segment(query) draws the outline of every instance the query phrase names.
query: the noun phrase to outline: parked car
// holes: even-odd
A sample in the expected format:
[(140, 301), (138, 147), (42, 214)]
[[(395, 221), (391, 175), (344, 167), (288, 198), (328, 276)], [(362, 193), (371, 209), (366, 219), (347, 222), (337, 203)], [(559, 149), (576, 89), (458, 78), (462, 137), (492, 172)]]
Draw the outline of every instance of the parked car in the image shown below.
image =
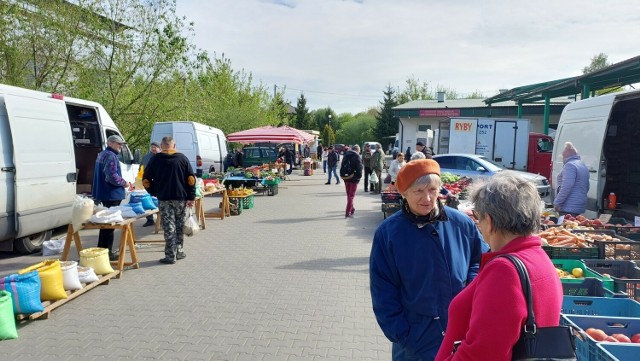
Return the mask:
[(343, 144), (333, 144), (334, 152), (335, 150), (338, 154), (342, 154), (344, 153), (345, 145)]
[(243, 167), (255, 166), (256, 165), (261, 165), (265, 163), (271, 163), (275, 162), (277, 158), (277, 154), (275, 150), (271, 147), (244, 147), (243, 150)]
[[(501, 165), (492, 161), (484, 156), (473, 154), (444, 154), (433, 156), (433, 159), (439, 163), (442, 172), (447, 172), (461, 176), (465, 176), (475, 180), (485, 177), (489, 177), (497, 173), (506, 169)], [(541, 197), (549, 196), (550, 190), (549, 180), (546, 177), (536, 174), (520, 171), (513, 171), (533, 182), (536, 186)]]

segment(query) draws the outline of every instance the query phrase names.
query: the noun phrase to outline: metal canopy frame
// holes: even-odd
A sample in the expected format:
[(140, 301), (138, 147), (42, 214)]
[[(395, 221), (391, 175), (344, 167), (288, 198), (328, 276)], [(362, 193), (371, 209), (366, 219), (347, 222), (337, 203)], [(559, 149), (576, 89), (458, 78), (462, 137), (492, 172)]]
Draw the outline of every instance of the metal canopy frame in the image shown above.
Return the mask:
[(582, 100), (594, 95), (597, 90), (620, 87), (640, 82), (640, 55), (609, 66), (600, 70), (579, 76), (523, 86), (514, 88), (484, 100), (485, 104), (491, 106), (491, 104), (506, 101), (515, 101), (518, 105), (518, 116), (522, 115), (522, 104), (533, 103), (544, 100), (544, 132), (548, 135), (549, 117), (549, 107), (551, 98), (580, 94)]

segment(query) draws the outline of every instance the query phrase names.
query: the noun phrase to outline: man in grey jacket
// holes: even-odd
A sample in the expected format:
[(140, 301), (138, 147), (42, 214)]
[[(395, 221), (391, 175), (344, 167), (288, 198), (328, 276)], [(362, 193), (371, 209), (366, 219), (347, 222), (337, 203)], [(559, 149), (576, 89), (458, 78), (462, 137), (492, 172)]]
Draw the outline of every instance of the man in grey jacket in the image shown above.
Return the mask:
[(579, 156), (575, 147), (571, 142), (566, 142), (565, 147), (562, 153), (564, 166), (557, 179), (558, 186), (553, 204), (555, 209), (562, 215), (567, 214), (577, 215), (585, 212), (587, 200), (587, 193), (589, 189), (589, 170)]

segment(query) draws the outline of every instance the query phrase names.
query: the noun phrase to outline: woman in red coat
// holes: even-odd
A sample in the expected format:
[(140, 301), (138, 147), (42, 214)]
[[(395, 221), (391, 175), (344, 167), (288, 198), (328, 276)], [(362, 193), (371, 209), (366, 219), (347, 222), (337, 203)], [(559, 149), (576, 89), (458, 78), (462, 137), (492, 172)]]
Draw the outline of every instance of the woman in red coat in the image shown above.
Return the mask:
[[(517, 270), (511, 261), (498, 255), (513, 254), (523, 262), (527, 269), (531, 282), (534, 310), (537, 327), (558, 326), (563, 295), (561, 283), (552, 262), (541, 247), (541, 239), (534, 235), (540, 228), (540, 200), (535, 185), (512, 172), (504, 171), (472, 190), (471, 198), (481, 234), (490, 247), (492, 252), (483, 254), (478, 276), (452, 300), (448, 310), (449, 320), (443, 342), (435, 360), (511, 360), (512, 350), (522, 331), (527, 314), (527, 308)], [(454, 354), (452, 350), (456, 341), (461, 341)]]

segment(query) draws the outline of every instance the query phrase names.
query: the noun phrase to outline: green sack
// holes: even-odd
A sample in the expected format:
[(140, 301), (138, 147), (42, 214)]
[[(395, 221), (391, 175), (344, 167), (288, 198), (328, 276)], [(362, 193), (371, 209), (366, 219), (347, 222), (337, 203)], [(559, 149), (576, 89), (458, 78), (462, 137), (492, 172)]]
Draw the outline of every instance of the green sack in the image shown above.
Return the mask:
[(14, 339), (18, 338), (16, 326), (11, 293), (5, 290), (0, 290), (0, 340)]

